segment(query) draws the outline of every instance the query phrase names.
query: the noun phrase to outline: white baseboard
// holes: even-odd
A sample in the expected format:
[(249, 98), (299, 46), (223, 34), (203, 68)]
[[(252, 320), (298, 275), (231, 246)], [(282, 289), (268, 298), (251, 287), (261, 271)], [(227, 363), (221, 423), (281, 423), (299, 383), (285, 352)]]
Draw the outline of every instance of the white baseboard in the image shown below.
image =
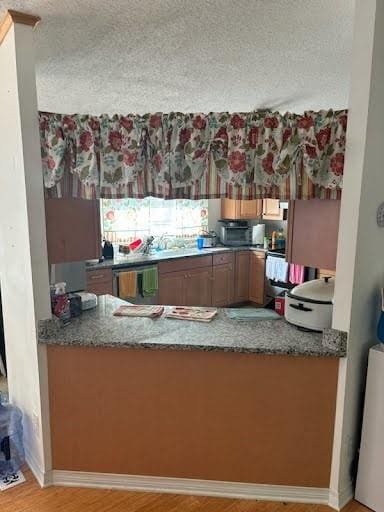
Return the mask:
[(354, 489), (352, 483), (349, 483), (346, 487), (339, 492), (335, 492), (330, 489), (329, 496), (329, 506), (334, 509), (340, 511), (353, 499), (354, 495)]
[(50, 475), (43, 471), (39, 464), (35, 458), (29, 450), (25, 446), (25, 460), (30, 469), (41, 487), (46, 487), (51, 485), (51, 479)]
[(168, 493), (195, 495), (262, 500), (320, 504), (329, 504), (329, 489), (323, 488), (299, 487), (218, 481), (163, 477), (126, 475), (103, 473), (94, 473), (58, 470), (53, 470), (51, 481), (53, 485), (77, 487), (85, 487)]

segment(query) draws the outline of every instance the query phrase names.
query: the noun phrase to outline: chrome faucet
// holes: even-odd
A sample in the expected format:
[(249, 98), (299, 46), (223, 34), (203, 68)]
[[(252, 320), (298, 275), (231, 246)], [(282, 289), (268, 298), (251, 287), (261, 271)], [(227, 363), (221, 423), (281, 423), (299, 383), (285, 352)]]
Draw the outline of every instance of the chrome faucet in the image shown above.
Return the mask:
[(153, 244), (154, 238), (153, 236), (149, 236), (144, 243), (141, 249), (140, 250), (141, 253), (145, 255), (149, 255)]

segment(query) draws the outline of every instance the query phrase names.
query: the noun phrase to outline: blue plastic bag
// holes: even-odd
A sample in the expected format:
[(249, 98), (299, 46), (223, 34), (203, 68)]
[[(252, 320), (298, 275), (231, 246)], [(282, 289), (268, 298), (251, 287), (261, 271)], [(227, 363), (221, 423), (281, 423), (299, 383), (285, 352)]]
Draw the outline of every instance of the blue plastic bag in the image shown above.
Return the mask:
[(22, 413), (17, 407), (9, 404), (2, 404), (0, 401), (0, 477), (3, 478), (18, 472), (21, 468), (24, 462), (25, 458), (23, 443)]

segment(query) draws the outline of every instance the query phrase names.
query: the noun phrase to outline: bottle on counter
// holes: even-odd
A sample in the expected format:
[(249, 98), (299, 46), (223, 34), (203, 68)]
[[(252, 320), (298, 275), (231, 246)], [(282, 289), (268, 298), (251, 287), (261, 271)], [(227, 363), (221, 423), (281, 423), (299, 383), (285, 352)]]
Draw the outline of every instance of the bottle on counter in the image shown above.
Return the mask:
[(70, 302), (68, 296), (66, 293), (66, 282), (55, 283), (53, 291), (51, 291), (51, 301), (52, 311), (55, 316), (62, 320), (64, 324), (68, 323), (70, 320)]
[(271, 249), (274, 250), (276, 249), (276, 245), (277, 235), (276, 231), (274, 231), (272, 232)]

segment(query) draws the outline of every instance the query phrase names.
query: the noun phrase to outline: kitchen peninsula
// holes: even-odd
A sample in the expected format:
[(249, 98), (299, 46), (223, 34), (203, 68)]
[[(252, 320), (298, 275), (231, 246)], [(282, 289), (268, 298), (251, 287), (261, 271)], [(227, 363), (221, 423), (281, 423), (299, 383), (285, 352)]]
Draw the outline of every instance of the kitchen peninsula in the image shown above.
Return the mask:
[(218, 317), (209, 324), (176, 320), (114, 317), (112, 313), (123, 301), (110, 296), (101, 296), (97, 310), (85, 312), (65, 327), (54, 321), (43, 322), (40, 327), (40, 342), (48, 345), (48, 356), (53, 469), (59, 471), (183, 478), (233, 482), (327, 488), (329, 484), (338, 368), (338, 358), (345, 356), (345, 347), (330, 348), (329, 339), (339, 334), (332, 331), (324, 335), (300, 331), (286, 323), (284, 319), (253, 322), (239, 322), (228, 319), (224, 310), (219, 310)]

